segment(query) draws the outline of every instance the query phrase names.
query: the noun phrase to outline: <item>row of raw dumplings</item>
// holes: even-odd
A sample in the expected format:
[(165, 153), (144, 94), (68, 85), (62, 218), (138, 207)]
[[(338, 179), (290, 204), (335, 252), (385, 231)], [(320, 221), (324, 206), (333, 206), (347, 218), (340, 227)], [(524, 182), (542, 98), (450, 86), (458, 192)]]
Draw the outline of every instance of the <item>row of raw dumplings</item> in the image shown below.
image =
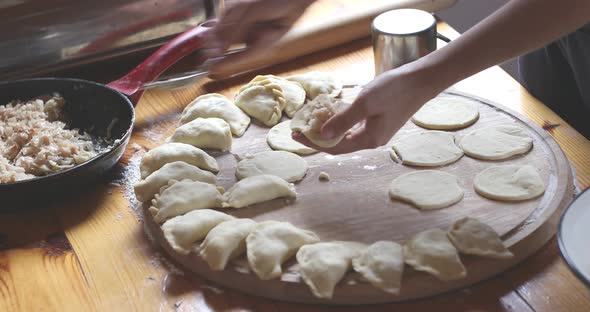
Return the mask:
[(192, 211), (184, 215), (170, 219), (162, 225), (162, 231), (167, 242), (177, 253), (185, 255), (192, 253), (199, 254), (212, 270), (224, 270), (230, 261), (246, 253), (248, 263), (252, 271), (262, 280), (278, 278), (282, 275), (282, 264), (295, 255), (302, 280), (308, 285), (315, 297), (331, 299), (336, 286), (349, 271), (353, 270), (361, 274), (364, 279), (383, 291), (393, 294), (399, 294), (401, 287), (404, 262), (418, 271), (427, 272), (444, 281), (460, 279), (466, 277), (466, 270), (459, 257), (459, 253), (503, 259), (514, 257), (512, 253), (504, 246), (499, 236), (491, 227), (472, 218), (465, 218), (456, 222), (448, 232), (440, 229), (432, 229), (421, 232), (415, 235), (402, 245), (392, 241), (379, 241), (369, 245), (356, 242), (341, 241), (321, 242), (319, 237), (312, 232), (298, 228), (287, 222), (273, 221), (256, 222), (250, 219), (239, 219), (215, 210), (206, 209)]

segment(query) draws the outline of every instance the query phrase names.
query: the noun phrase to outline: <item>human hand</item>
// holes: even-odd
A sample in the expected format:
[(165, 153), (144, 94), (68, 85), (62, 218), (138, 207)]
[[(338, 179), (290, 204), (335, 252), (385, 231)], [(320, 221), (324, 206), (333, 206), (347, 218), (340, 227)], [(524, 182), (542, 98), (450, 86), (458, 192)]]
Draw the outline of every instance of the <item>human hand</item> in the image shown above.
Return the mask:
[(207, 39), (208, 57), (220, 57), (232, 44), (245, 43), (247, 47), (245, 51), (226, 57), (211, 68), (210, 73), (214, 76), (218, 73), (223, 71), (224, 64), (237, 63), (242, 62), (254, 55), (262, 53), (271, 46), (286, 33), (314, 0), (227, 0), (226, 5), (226, 10), (212, 29)]
[(358, 150), (375, 148), (387, 143), (390, 139), (423, 104), (441, 92), (444, 87), (432, 80), (433, 76), (427, 70), (423, 70), (418, 63), (410, 63), (394, 70), (384, 73), (365, 86), (353, 103), (345, 109), (332, 117), (322, 126), (321, 135), (328, 140), (343, 133), (349, 132), (339, 144), (331, 148), (324, 148), (314, 145), (302, 133), (293, 133), (293, 139), (318, 150), (332, 154), (341, 154), (353, 152)]

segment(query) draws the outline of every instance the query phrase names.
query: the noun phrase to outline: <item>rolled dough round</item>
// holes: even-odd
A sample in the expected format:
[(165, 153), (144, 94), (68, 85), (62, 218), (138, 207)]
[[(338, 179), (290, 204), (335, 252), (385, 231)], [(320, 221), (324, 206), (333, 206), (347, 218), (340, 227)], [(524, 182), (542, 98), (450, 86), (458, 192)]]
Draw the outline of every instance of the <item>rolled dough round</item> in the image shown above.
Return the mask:
[(466, 135), (460, 142), (460, 146), (467, 155), (476, 158), (486, 160), (499, 160), (508, 158), (515, 155), (527, 153), (533, 147), (533, 141), (526, 132), (525, 130), (517, 126), (496, 126), (477, 129)]
[(545, 187), (542, 179), (535, 168), (529, 165), (505, 165), (501, 166), (492, 166), (479, 173), (475, 178), (474, 183), (474, 187), (477, 193), (487, 198), (504, 201), (521, 201), (534, 198), (544, 193)]
[(479, 116), (479, 112), (477, 106), (473, 101), (463, 98), (451, 96), (439, 96), (424, 104), (422, 108), (415, 113), (412, 120), (415, 124), (426, 129), (441, 130), (451, 130), (464, 128), (470, 126), (478, 120)]
[(244, 159), (237, 164), (236, 171), (236, 175), (240, 180), (248, 177), (268, 174), (277, 176), (289, 182), (295, 182), (303, 179), (307, 171), (307, 163), (304, 159), (297, 155), (289, 152), (281, 151), (268, 151), (255, 154)]
[(437, 209), (450, 206), (460, 201), (463, 197), (464, 193), (463, 189), (459, 186), (459, 181), (457, 177), (451, 174), (445, 172), (434, 170), (422, 170), (404, 174), (393, 180), (390, 186), (389, 194), (392, 199), (396, 199), (408, 202), (416, 207), (420, 209)]
[[(427, 167), (440, 166), (452, 163), (456, 161), (463, 156), (463, 151), (455, 145), (455, 136), (451, 133), (440, 131), (423, 131), (405, 136), (395, 141), (392, 147), (402, 161), (402, 164)], [(395, 161), (397, 159), (391, 158)]]
[(267, 136), (267, 142), (270, 147), (276, 150), (281, 150), (298, 154), (305, 155), (313, 154), (318, 152), (317, 150), (313, 149), (302, 144), (292, 139), (291, 121), (289, 120), (278, 124), (271, 128)]

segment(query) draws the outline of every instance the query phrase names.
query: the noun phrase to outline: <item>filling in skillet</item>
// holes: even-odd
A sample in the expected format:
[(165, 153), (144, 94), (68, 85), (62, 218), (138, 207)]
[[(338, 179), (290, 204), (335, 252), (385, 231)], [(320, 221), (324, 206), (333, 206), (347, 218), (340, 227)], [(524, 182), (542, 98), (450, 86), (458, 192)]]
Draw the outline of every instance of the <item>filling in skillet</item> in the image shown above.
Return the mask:
[(49, 96), (42, 96), (26, 101), (16, 100), (0, 107), (0, 183), (7, 183), (29, 179), (60, 171), (82, 163), (97, 155), (99, 147), (92, 139), (89, 134), (78, 129), (67, 129), (67, 117), (64, 109), (66, 100), (60, 95), (56, 93)]

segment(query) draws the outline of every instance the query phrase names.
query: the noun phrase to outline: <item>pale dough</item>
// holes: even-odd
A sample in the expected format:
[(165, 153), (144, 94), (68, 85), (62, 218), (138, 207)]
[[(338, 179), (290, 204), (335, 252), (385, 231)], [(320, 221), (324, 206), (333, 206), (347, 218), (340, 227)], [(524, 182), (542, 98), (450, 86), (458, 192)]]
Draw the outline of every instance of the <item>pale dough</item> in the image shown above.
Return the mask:
[(476, 158), (486, 160), (499, 160), (508, 158), (515, 155), (527, 153), (533, 147), (533, 140), (524, 129), (517, 126), (494, 126), (475, 130), (467, 135), (461, 140), (460, 145), (466, 155)]
[(278, 84), (274, 83), (264, 85), (262, 84), (254, 84), (245, 89), (240, 91), (236, 97), (235, 104), (250, 116), (256, 119), (265, 125), (271, 127), (278, 123), (282, 116), (282, 109), (285, 107), (286, 103), (282, 89)]
[(138, 201), (142, 203), (152, 199), (156, 193), (171, 180), (181, 181), (186, 179), (203, 182), (211, 184), (217, 184), (217, 178), (213, 173), (201, 169), (197, 167), (181, 161), (177, 161), (167, 164), (153, 173), (149, 175), (146, 179), (141, 181), (134, 186), (134, 190)]
[(361, 252), (360, 256), (353, 259), (352, 263), (355, 271), (359, 273), (374, 286), (386, 292), (396, 295), (400, 292), (404, 266), (403, 249), (401, 245), (392, 241), (377, 241)]
[(140, 164), (141, 178), (145, 180), (149, 175), (162, 167), (166, 164), (176, 161), (182, 161), (208, 171), (215, 173), (219, 172), (219, 168), (216, 160), (201, 149), (188, 144), (180, 143), (166, 143), (147, 152), (143, 157)]
[(227, 151), (231, 149), (232, 143), (232, 136), (229, 124), (221, 118), (197, 118), (177, 128), (170, 138), (170, 142), (178, 142), (192, 145), (199, 148), (208, 149), (215, 149), (223, 151)]
[(337, 145), (344, 137), (346, 133), (332, 139), (323, 139), (320, 135), (321, 128), (323, 124), (343, 108), (344, 102), (332, 98), (326, 95), (322, 94), (307, 104), (295, 114), (291, 122), (291, 130), (295, 132), (300, 132), (315, 145), (328, 148)]
[(260, 279), (267, 280), (280, 277), (282, 273), (281, 265), (287, 260), (294, 255), (301, 246), (318, 242), (320, 241), (319, 237), (313, 232), (298, 228), (287, 222), (271, 221), (264, 221), (257, 224), (253, 230), (246, 238), (247, 252), (247, 256), (250, 267)]
[(330, 181), (331, 178), (329, 174), (325, 172), (320, 172), (319, 177), (318, 175), (318, 179), (321, 181), (325, 181), (324, 182)]
[(295, 154), (283, 151), (267, 151), (251, 155), (240, 161), (236, 167), (236, 175), (238, 179), (242, 179), (253, 176), (265, 174), (275, 175), (289, 182), (295, 182), (303, 179), (307, 171), (307, 162), (301, 157)]
[(521, 201), (534, 198), (544, 193), (545, 187), (542, 179), (535, 168), (529, 165), (505, 165), (501, 166), (493, 166), (488, 168), (477, 174), (474, 180), (474, 187), (478, 194), (491, 199), (506, 201)]
[(319, 94), (324, 94), (334, 98), (341, 94), (343, 87), (343, 83), (332, 74), (326, 72), (312, 71), (304, 74), (300, 74), (288, 77), (287, 80), (298, 82), (305, 90), (308, 98), (314, 100)]
[(272, 75), (259, 75), (254, 78), (250, 83), (241, 89), (245, 89), (254, 84), (267, 81), (271, 83), (275, 83), (279, 85), (282, 89), (285, 100), (285, 104), (284, 111), (287, 115), (287, 116), (291, 117), (304, 105), (306, 98), (306, 93), (303, 87), (297, 82), (287, 80), (283, 78)]
[(152, 205), (149, 209), (156, 223), (161, 223), (170, 218), (181, 215), (193, 210), (211, 208), (220, 208), (222, 205), (222, 188), (214, 185), (202, 182), (189, 180), (183, 180), (178, 182), (173, 180), (168, 185), (163, 187), (159, 194), (156, 194), (152, 201)]
[(289, 120), (278, 124), (271, 128), (267, 136), (267, 142), (270, 147), (276, 150), (282, 150), (303, 155), (313, 154), (318, 152), (317, 150), (313, 149), (302, 144), (292, 139), (291, 121)]
[(429, 229), (416, 234), (404, 244), (403, 249), (405, 263), (413, 267), (415, 270), (422, 271), (432, 274), (441, 280), (446, 281), (460, 279), (465, 277), (467, 273), (459, 257), (457, 249), (452, 245), (447, 236), (446, 232), (440, 229)]
[(441, 131), (422, 131), (404, 136), (394, 141), (392, 147), (402, 161), (402, 164), (408, 165), (429, 167), (446, 165), (455, 162), (463, 156), (463, 151), (455, 145), (455, 134)]
[(250, 124), (250, 117), (246, 114), (232, 102), (223, 95), (214, 93), (203, 95), (198, 97), (185, 108), (182, 114), (180, 121), (181, 124), (185, 124), (197, 118), (221, 118), (229, 124), (232, 133), (237, 136), (242, 136)]
[(445, 172), (433, 170), (421, 170), (404, 174), (393, 180), (390, 186), (389, 192), (391, 199), (397, 199), (408, 202), (416, 207), (420, 209), (437, 209), (447, 207), (458, 202), (463, 198), (464, 192), (460, 186), (458, 178), (451, 174)]
[(253, 176), (240, 180), (224, 193), (223, 198), (223, 207), (227, 207), (240, 208), (263, 202), (282, 197), (295, 198), (296, 194), (294, 186), (283, 179), (277, 176), (265, 174)]
[(221, 223), (214, 227), (207, 235), (205, 239), (201, 244), (199, 253), (203, 260), (207, 262), (211, 270), (223, 270), (226, 266), (228, 261), (246, 252), (246, 245), (245, 240), (257, 224), (256, 222), (250, 219), (241, 218), (228, 220)]
[(513, 255), (504, 245), (500, 237), (496, 231), (488, 225), (472, 218), (466, 217), (455, 222), (448, 233), (448, 237), (455, 247), (462, 253), (483, 256), (487, 257), (504, 259), (513, 257)]
[(479, 112), (475, 103), (471, 100), (454, 96), (440, 96), (431, 100), (425, 104), (413, 115), (412, 120), (415, 124), (426, 129), (439, 130), (453, 130), (468, 127), (477, 121), (479, 117)]
[(301, 277), (305, 283), (309, 286), (313, 294), (318, 298), (331, 299), (336, 285), (352, 267), (352, 259), (358, 256), (361, 251), (366, 248), (366, 245), (356, 242), (335, 241), (331, 242), (321, 242), (302, 246), (296, 254), (296, 258), (299, 265)]
[(220, 223), (234, 218), (229, 215), (213, 210), (207, 209), (191, 211), (183, 215), (175, 217), (165, 222), (161, 227), (165, 238), (171, 247), (179, 254), (186, 255), (196, 250), (194, 244), (198, 241), (202, 240), (209, 232), (213, 228)]

